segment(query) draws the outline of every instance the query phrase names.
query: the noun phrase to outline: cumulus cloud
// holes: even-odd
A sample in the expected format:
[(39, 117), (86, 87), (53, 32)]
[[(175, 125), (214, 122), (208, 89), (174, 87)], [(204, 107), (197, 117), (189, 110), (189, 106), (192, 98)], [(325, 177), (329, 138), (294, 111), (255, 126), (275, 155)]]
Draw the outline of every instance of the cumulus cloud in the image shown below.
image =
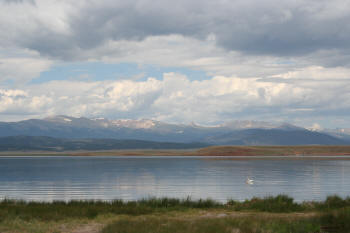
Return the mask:
[(0, 114), (5, 116), (9, 115), (26, 116), (38, 115), (44, 112), (49, 104), (52, 104), (52, 99), (51, 99), (44, 95), (36, 96), (31, 96), (25, 91), (16, 89), (4, 90), (0, 90)]
[[(42, 117), (47, 115), (60, 114), (95, 117), (104, 116), (111, 118), (148, 118), (166, 121), (188, 123), (194, 121), (204, 124), (221, 122), (232, 119), (254, 119), (253, 115), (259, 115), (259, 119), (272, 120), (296, 121), (306, 115), (318, 114), (323, 111), (328, 112), (332, 110), (334, 102), (343, 102), (336, 108), (350, 108), (350, 101), (346, 101), (350, 96), (339, 96), (337, 92), (322, 85), (314, 89), (293, 83), (260, 82), (258, 78), (249, 79), (234, 77), (217, 76), (207, 80), (190, 80), (185, 75), (174, 73), (165, 73), (162, 80), (158, 80), (151, 77), (144, 81), (134, 81), (128, 80), (87, 82), (79, 81), (56, 81), (28, 86), (26, 90), (0, 90), (0, 115), (14, 113), (25, 115), (29, 117), (38, 116)], [(319, 98), (319, 92), (323, 93), (322, 102)], [(340, 114), (335, 111), (334, 115)]]
[(39, 77), (40, 73), (46, 70), (48, 70), (52, 63), (51, 61), (45, 59), (31, 58), (0, 58), (0, 83), (6, 81), (11, 81), (15, 83), (21, 83), (32, 80), (34, 78)]
[[(123, 117), (136, 118), (142, 117), (181, 122), (200, 121), (204, 123), (215, 122), (233, 118), (272, 119), (314, 123), (309, 118), (318, 117), (317, 122), (323, 123), (327, 117), (344, 116), (349, 115), (350, 61), (350, 6), (346, 1), (307, 0), (289, 1), (268, 0), (264, 1), (248, 0), (191, 1), (137, 0), (124, 1), (118, 0), (81, 0), (73, 2), (69, 0), (6, 0), (0, 2), (1, 11), (0, 22), (0, 117), (6, 115), (34, 117), (55, 114), (63, 114), (79, 116), (105, 116), (113, 118)], [(136, 81), (131, 78), (120, 81), (86, 81), (80, 80), (52, 81), (35, 84), (28, 82), (57, 64), (90, 61), (113, 63), (123, 63), (150, 64), (156, 67), (183, 67), (206, 72), (206, 78), (195, 80), (183, 74), (167, 73), (159, 80), (152, 78), (142, 81)]]

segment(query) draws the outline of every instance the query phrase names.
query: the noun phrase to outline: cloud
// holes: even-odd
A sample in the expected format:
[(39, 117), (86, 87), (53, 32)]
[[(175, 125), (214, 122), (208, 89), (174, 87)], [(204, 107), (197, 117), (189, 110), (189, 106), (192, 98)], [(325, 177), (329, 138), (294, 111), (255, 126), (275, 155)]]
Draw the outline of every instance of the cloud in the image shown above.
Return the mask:
[(28, 116), (37, 115), (42, 113), (46, 111), (47, 106), (53, 102), (52, 100), (44, 95), (36, 96), (31, 96), (25, 91), (16, 89), (4, 90), (0, 89), (0, 115), (6, 115), (4, 116), (12, 115), (23, 116)]
[[(213, 124), (233, 119), (254, 119), (258, 115), (260, 120), (272, 120), (296, 122), (301, 119), (306, 119), (302, 125), (306, 125), (311, 120), (311, 116), (326, 112), (328, 118), (345, 114), (344, 110), (350, 107), (349, 95), (344, 96), (338, 95), (338, 90), (330, 88), (326, 85), (319, 85), (316, 89), (294, 83), (261, 82), (258, 78), (245, 78), (218, 76), (205, 80), (190, 80), (184, 75), (176, 73), (165, 73), (162, 80), (158, 80), (151, 77), (143, 81), (122, 80), (116, 81), (53, 81), (45, 83), (28, 85), (25, 90), (0, 90), (0, 116), (11, 114), (25, 115), (29, 117), (62, 114), (77, 116), (120, 118), (147, 118), (180, 123), (198, 122), (204, 124)], [(322, 123), (322, 118), (318, 121)]]
[(40, 58), (52, 61), (100, 61), (116, 63), (125, 62), (144, 64), (152, 64), (157, 66), (186, 67), (205, 71), (212, 76), (218, 75), (246, 77), (266, 77), (305, 67), (314, 66), (333, 67), (350, 65), (349, 50), (350, 29), (346, 26), (350, 16), (350, 6), (339, 0), (331, 1), (308, 1), (304, 0), (283, 2), (272, 0), (262, 2), (251, 0), (218, 1), (214, 3), (209, 1), (187, 1), (181, 0), (176, 3), (165, 1), (136, 0), (128, 1), (95, 0), (71, 2), (67, 0), (57, 1), (36, 0), (33, 5), (33, 1), (15, 1), (14, 5), (8, 1), (0, 3), (3, 10), (0, 16), (0, 48), (29, 51), (39, 54)]
[(29, 2), (33, 4), (34, 4), (34, 0), (3, 0), (5, 4), (6, 3), (10, 4), (13, 3), (18, 3)]
[(190, 1), (180, 0), (175, 3), (171, 1), (137, 0), (128, 1), (96, 0), (72, 2), (68, 1), (52, 1), (38, 0), (33, 4), (27, 1), (15, 1), (17, 4), (10, 4), (6, 1), (2, 3), (1, 28), (0, 38), (3, 44), (18, 46), (37, 51), (44, 55), (56, 58), (71, 58), (75, 54), (70, 51), (81, 51), (98, 47), (109, 41), (132, 40), (142, 40), (152, 36), (180, 35), (201, 40), (205, 40), (208, 36), (212, 35), (218, 45), (229, 51), (239, 51), (243, 53), (285, 56), (309, 54), (321, 50), (349, 50), (350, 28), (346, 26), (350, 19), (350, 6), (341, 0), (327, 1), (308, 1), (304, 0), (294, 1), (282, 1), (272, 0), (264, 1), (248, 0), (218, 1), (214, 2), (194, 0)]
[[(270, 0), (262, 1), (250, 0), (188, 1), (134, 0), (128, 1), (114, 0), (46, 1), (7, 0), (1, 2), (0, 29), (0, 117), (10, 114), (17, 118), (38, 117), (53, 114), (63, 114), (79, 116), (97, 116), (137, 118), (150, 118), (180, 122), (200, 121), (204, 123), (212, 123), (234, 118), (265, 119), (276, 119), (299, 122), (310, 125), (317, 121), (322, 125), (330, 119), (343, 118), (349, 114), (350, 42), (350, 5), (342, 0), (312, 0), (284, 1)], [(193, 78), (182, 74), (168, 72), (158, 79), (140, 74), (141, 80), (130, 76), (118, 81), (90, 81), (77, 76), (65, 81), (65, 77), (42, 78), (40, 85), (28, 82), (38, 77), (41, 73), (59, 64), (63, 65), (82, 63), (87, 64), (91, 61), (118, 64), (124, 63), (162, 67), (183, 67), (206, 72), (206, 76)], [(102, 75), (92, 80), (106, 80)], [(85, 77), (89, 77), (90, 73), (84, 73)], [(64, 81), (51, 81), (56, 78)], [(309, 120), (316, 117), (315, 121)]]
[(117, 41), (109, 41), (100, 47), (84, 51), (83, 56), (92, 60), (101, 61), (108, 63), (120, 63), (124, 62), (141, 64), (151, 64), (156, 66), (171, 67), (186, 67), (195, 70), (206, 71), (209, 76), (222, 75), (227, 76), (254, 77), (269, 76), (279, 74), (287, 70), (292, 71), (309, 64), (301, 59), (297, 60), (293, 58), (282, 59), (278, 57), (266, 56), (255, 56), (247, 55), (234, 51), (228, 52), (221, 48), (217, 47), (215, 42), (210, 36), (205, 40), (200, 40), (179, 35), (169, 35), (167, 36), (152, 36), (140, 41), (129, 41), (125, 40)]
[(35, 58), (0, 58), (0, 83), (6, 81), (10, 81), (16, 84), (20, 83), (21, 84), (28, 81), (32, 80), (34, 78), (39, 77), (40, 73), (44, 71), (49, 69), (52, 63), (51, 61), (45, 59)]

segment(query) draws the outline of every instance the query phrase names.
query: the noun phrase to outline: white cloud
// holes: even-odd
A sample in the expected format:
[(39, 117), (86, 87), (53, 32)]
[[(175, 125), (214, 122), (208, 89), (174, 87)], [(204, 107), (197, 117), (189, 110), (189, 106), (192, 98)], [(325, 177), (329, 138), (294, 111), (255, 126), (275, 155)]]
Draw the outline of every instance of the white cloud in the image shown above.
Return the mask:
[[(52, 104), (53, 100), (44, 95), (36, 96), (30, 96), (27, 91), (20, 90), (16, 89), (4, 90), (0, 89), (0, 115), (5, 116), (5, 117), (9, 115), (21, 116), (22, 119), (27, 118), (34, 115), (46, 114), (47, 107)], [(6, 119), (9, 120), (9, 118)]]
[(322, 81), (327, 81), (334, 82), (335, 80), (340, 81), (349, 81), (350, 77), (350, 69), (345, 67), (341, 67), (327, 68), (320, 66), (312, 66), (294, 71), (289, 71), (285, 73), (277, 75), (271, 77), (280, 77), (287, 80), (303, 80), (307, 79), (307, 80), (319, 82)]
[[(37, 116), (41, 117), (54, 114), (63, 114), (77, 116), (87, 116), (94, 117), (105, 116), (113, 119), (120, 118), (149, 118), (167, 121), (188, 123), (193, 121), (205, 124), (209, 124), (233, 119), (288, 120), (307, 116), (316, 112), (333, 110), (335, 115), (339, 109), (350, 108), (350, 101), (344, 101), (348, 96), (339, 96), (337, 90), (330, 89), (323, 85), (316, 86), (319, 88), (311, 88), (294, 83), (261, 82), (258, 78), (245, 78), (217, 76), (207, 80), (196, 80), (190, 81), (185, 75), (174, 73), (165, 73), (162, 80), (150, 78), (144, 81), (133, 81), (129, 80), (88, 82), (80, 81), (53, 81), (46, 83), (31, 85), (22, 90), (0, 90), (0, 116), (14, 112), (28, 117)], [(333, 102), (343, 102), (336, 106), (332, 105)], [(320, 92), (323, 96), (320, 101)]]
[[(1, 119), (8, 120), (4, 114), (12, 114), (16, 119), (54, 114), (140, 118), (144, 117), (181, 122), (198, 121), (209, 123), (232, 118), (277, 119), (302, 122), (317, 116), (332, 119), (339, 115), (338, 120), (349, 114), (350, 98), (350, 64), (349, 35), (350, 5), (343, 0), (325, 1), (285, 1), (269, 0), (262, 2), (251, 0), (218, 1), (214, 2), (194, 0), (190, 1), (180, 0), (176, 2), (143, 0), (121, 1), (109, 0), (49, 1), (45, 0), (29, 1), (0, 1), (0, 115)], [(70, 61), (82, 62), (95, 61), (110, 63), (122, 63), (151, 64), (155, 67), (183, 67), (206, 72), (209, 77), (194, 79), (180, 74), (166, 73), (161, 81), (150, 77), (145, 81), (137, 81), (137, 76), (121, 81), (98, 81), (90, 82), (86, 80), (54, 81), (34, 85), (28, 83), (55, 64)], [(323, 125), (325, 120), (317, 119)]]
[(315, 131), (322, 131), (323, 129), (321, 125), (317, 123), (314, 123), (311, 127), (307, 128), (310, 130)]
[(17, 84), (26, 82), (31, 80), (34, 78), (39, 77), (41, 72), (49, 69), (52, 64), (52, 62), (48, 60), (44, 59), (36, 58), (0, 58), (0, 84), (4, 81), (12, 81)]

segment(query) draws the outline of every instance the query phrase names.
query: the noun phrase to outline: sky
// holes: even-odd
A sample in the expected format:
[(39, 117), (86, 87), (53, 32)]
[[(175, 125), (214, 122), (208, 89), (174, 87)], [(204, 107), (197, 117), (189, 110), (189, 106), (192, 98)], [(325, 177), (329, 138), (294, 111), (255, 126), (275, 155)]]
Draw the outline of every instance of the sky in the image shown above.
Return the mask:
[(301, 126), (323, 128), (350, 128), (350, 2), (345, 0), (218, 0), (214, 1), (204, 0), (74, 0), (0, 0), (0, 121), (14, 121), (58, 115), (67, 115), (77, 117), (103, 117), (111, 119), (129, 118), (134, 119), (151, 119), (175, 123), (213, 125), (234, 120), (249, 120), (287, 122)]

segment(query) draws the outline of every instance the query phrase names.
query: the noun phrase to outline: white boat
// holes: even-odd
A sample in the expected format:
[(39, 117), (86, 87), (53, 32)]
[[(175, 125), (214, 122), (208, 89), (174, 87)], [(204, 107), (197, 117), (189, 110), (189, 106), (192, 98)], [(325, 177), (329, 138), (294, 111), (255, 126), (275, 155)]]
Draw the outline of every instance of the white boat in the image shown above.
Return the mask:
[(247, 177), (246, 182), (246, 184), (250, 184), (250, 185), (254, 184), (254, 180), (249, 178), (250, 177)]

